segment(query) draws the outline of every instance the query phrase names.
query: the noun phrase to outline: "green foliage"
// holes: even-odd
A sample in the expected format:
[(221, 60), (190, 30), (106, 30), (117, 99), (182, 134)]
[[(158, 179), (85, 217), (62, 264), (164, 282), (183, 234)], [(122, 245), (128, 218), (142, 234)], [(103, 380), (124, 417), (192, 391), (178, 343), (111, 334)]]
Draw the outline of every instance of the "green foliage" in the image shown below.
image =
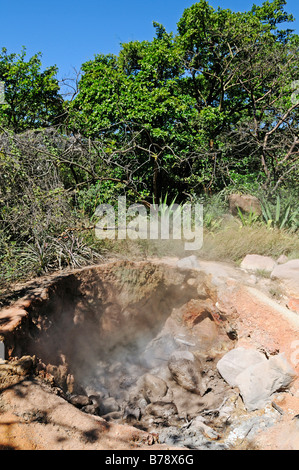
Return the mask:
[(183, 72), (179, 52), (171, 34), (167, 34), (161, 25), (156, 25), (157, 37), (151, 42), (135, 42), (123, 44), (119, 57), (98, 55), (94, 61), (87, 62), (82, 68), (84, 73), (79, 84), (79, 93), (76, 98), (70, 105), (71, 124), (88, 136), (96, 139), (105, 132), (103, 146), (112, 154), (126, 144), (129, 139), (134, 140), (134, 149), (127, 155), (124, 167), (134, 171), (134, 177), (146, 184), (150, 193), (155, 193), (156, 198), (160, 197), (162, 190), (162, 181), (166, 182), (165, 193), (171, 185), (179, 169), (177, 162), (179, 154), (183, 157), (188, 151), (187, 147), (199, 139), (195, 124), (196, 113), (194, 108), (195, 102), (180, 86), (178, 79)]
[(268, 200), (264, 197), (261, 197), (261, 203), (262, 213), (264, 220), (269, 228), (274, 227), (281, 229), (287, 228), (291, 229), (295, 231), (299, 229), (299, 210), (297, 202), (292, 201), (290, 197), (282, 200), (279, 194), (276, 196), (276, 200)]
[(88, 217), (92, 221), (97, 207), (101, 204), (109, 204), (113, 206), (117, 204), (117, 198), (122, 188), (122, 184), (116, 184), (111, 181), (106, 181), (102, 182), (98, 181), (98, 182), (94, 184), (90, 184), (87, 188), (77, 191), (76, 196), (76, 211), (84, 217)]
[(89, 246), (85, 242), (83, 237), (72, 232), (68, 232), (58, 237), (53, 237), (47, 236), (42, 240), (31, 240), (25, 244), (20, 254), (21, 265), (31, 266), (32, 271), (41, 274), (56, 269), (61, 269), (67, 267), (75, 268), (80, 267), (101, 259), (101, 256)]
[(294, 84), (299, 79), (298, 56), (299, 37), (289, 29), (282, 29), (294, 19), (285, 9), (285, 0), (267, 1), (244, 12), (234, 12), (229, 9), (215, 9), (205, 0), (201, 0), (183, 11), (176, 33), (167, 32), (164, 26), (154, 22), (155, 35), (151, 41), (134, 41), (122, 44), (118, 55), (102, 54), (83, 64), (77, 92), (70, 101), (63, 101), (56, 76), (57, 69), (54, 65), (43, 70), (40, 52), (27, 59), (25, 47), (20, 54), (9, 54), (4, 47), (0, 54), (0, 81), (5, 82), (5, 104), (0, 105), (0, 260), (2, 277), (6, 280), (18, 278), (18, 271), (41, 273), (66, 266), (79, 266), (95, 258), (91, 240), (76, 235), (60, 238), (69, 226), (79, 230), (94, 223), (95, 208), (102, 203), (117, 204), (117, 195), (126, 195), (129, 202), (141, 202), (147, 206), (160, 203), (161, 214), (189, 200), (204, 202), (204, 227), (216, 239), (221, 240), (220, 229), (228, 218), (226, 194), (237, 192), (259, 195), (262, 188), (263, 217), (239, 212), (243, 232), (252, 235), (263, 227), (298, 230), (298, 196), (288, 198), (285, 193), (299, 189), (298, 169), (299, 155), (299, 103), (294, 103)]
[(196, 198), (195, 202), (203, 204), (203, 224), (206, 229), (211, 233), (212, 233), (218, 230), (223, 226), (223, 222), (228, 212), (228, 205), (225, 199), (223, 192), (220, 192), (210, 196), (205, 196), (200, 198)]
[(248, 214), (244, 214), (240, 209), (238, 206), (237, 211), (238, 209), (238, 215), (240, 219), (243, 226), (251, 226), (255, 224), (259, 219), (259, 215), (251, 208), (249, 213)]
[(234, 12), (228, 9), (213, 9), (206, 0), (201, 0), (185, 10), (178, 24), (178, 34), (168, 33), (162, 24), (154, 23), (156, 34), (152, 41), (134, 41), (122, 45), (119, 55), (99, 55), (82, 66), (83, 74), (79, 84), (79, 92), (69, 107), (71, 127), (94, 139), (102, 138), (106, 151), (118, 158), (129, 139), (133, 145), (122, 162), (123, 173), (121, 177), (127, 178), (127, 171), (133, 172), (139, 191), (141, 182), (157, 200), (165, 192), (179, 197), (182, 192), (217, 190), (231, 184), (245, 186), (249, 181), (275, 188), (296, 176), (298, 150), (293, 140), (298, 130), (298, 107), (291, 105), (292, 83), (299, 77), (296, 56), (299, 39), (290, 29), (282, 30), (280, 24), (293, 21), (293, 17), (284, 11), (285, 0), (274, 0), (245, 12)]
[(167, 192), (164, 197), (162, 195), (160, 198), (158, 203), (156, 203), (154, 195), (152, 205), (158, 209), (159, 209), (159, 215), (163, 215), (167, 213), (171, 214), (173, 213), (173, 209), (175, 210), (180, 206), (176, 204), (176, 197), (172, 199), (169, 204), (169, 198)]
[(0, 105), (0, 126), (13, 130), (18, 133), (24, 130), (48, 126), (61, 121), (63, 113), (63, 102), (59, 92), (59, 86), (56, 78), (57, 68), (53, 66), (41, 71), (41, 54), (36, 54), (26, 61), (26, 51), (24, 47), (20, 54), (8, 54), (7, 49), (3, 47), (0, 56), (0, 80), (5, 83), (5, 105)]

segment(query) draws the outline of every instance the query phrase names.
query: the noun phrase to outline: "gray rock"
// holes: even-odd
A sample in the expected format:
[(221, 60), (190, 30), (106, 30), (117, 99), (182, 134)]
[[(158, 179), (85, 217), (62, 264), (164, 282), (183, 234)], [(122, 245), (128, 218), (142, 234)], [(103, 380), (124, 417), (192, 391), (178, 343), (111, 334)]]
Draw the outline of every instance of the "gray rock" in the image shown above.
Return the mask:
[(168, 334), (164, 334), (153, 339), (147, 346), (140, 358), (140, 361), (143, 366), (149, 369), (155, 368), (167, 363), (168, 360), (172, 353), (177, 349), (177, 345), (172, 335)]
[(96, 415), (99, 413), (100, 409), (96, 404), (88, 404), (90, 405), (83, 406), (82, 409), (85, 413)]
[(70, 398), (70, 403), (75, 406), (79, 408), (81, 408), (83, 407), (91, 404), (91, 402), (88, 396), (84, 395), (75, 395)]
[(166, 383), (163, 379), (156, 376), (148, 373), (143, 376), (139, 382), (140, 390), (142, 394), (149, 404), (150, 401), (151, 403), (159, 401), (163, 399), (167, 393), (168, 387)]
[(201, 374), (202, 370), (201, 363), (191, 352), (187, 351), (177, 351), (172, 354), (168, 362), (168, 367), (171, 373), (172, 377), (180, 386), (189, 391), (198, 394), (202, 396), (206, 390), (206, 386), (203, 387)]
[(199, 415), (191, 422), (190, 428), (196, 430), (200, 431), (209, 439), (213, 440), (217, 440), (221, 437), (220, 436), (214, 429), (209, 426), (205, 424), (205, 420), (206, 419)]
[(147, 406), (145, 412), (154, 416), (161, 419), (166, 420), (178, 415), (178, 410), (175, 404), (172, 402), (166, 403), (168, 402), (154, 402), (156, 403), (152, 403)]
[(89, 395), (89, 399), (91, 404), (95, 405), (100, 406), (100, 405), (102, 401), (102, 399), (100, 395), (98, 394), (92, 394), (94, 395)]
[(84, 392), (85, 390), (86, 395), (91, 396), (97, 396), (102, 399), (104, 398), (108, 398), (109, 397), (109, 393), (108, 390), (101, 384), (97, 383), (93, 386), (89, 385), (84, 387)]
[(160, 442), (170, 446), (185, 447), (193, 449), (202, 450), (228, 450), (228, 446), (224, 443), (220, 443), (214, 440), (207, 438), (203, 433), (201, 429), (195, 428), (191, 426), (187, 428), (179, 428), (175, 426), (167, 427), (163, 427), (159, 432), (159, 440)]
[(115, 399), (116, 398), (110, 397), (102, 400), (100, 407), (100, 413), (101, 415), (105, 415), (109, 413), (119, 411), (120, 408), (119, 405)]
[(140, 396), (141, 391), (137, 390), (134, 390), (129, 396), (129, 398), (127, 402), (123, 404), (124, 410), (124, 412), (123, 416), (126, 420), (127, 418), (131, 419), (133, 418), (139, 420), (144, 412), (148, 404), (148, 403), (144, 397)]
[(256, 350), (240, 347), (231, 350), (227, 353), (218, 361), (217, 366), (218, 371), (227, 383), (233, 387), (237, 386), (237, 383), (236, 379), (238, 375), (249, 367), (256, 364), (263, 363), (267, 362), (265, 355)]
[(5, 346), (3, 342), (1, 340), (0, 342), (0, 360), (3, 360), (4, 362), (5, 358)]
[(294, 259), (282, 264), (275, 266), (271, 273), (271, 279), (276, 279), (282, 282), (285, 286), (289, 294), (297, 296), (299, 293), (299, 259)]
[(254, 254), (250, 254), (246, 255), (241, 264), (241, 268), (246, 270), (253, 271), (258, 271), (256, 270), (265, 271), (271, 273), (273, 269), (274, 269), (276, 265), (276, 261), (270, 257), (269, 256), (265, 256)]
[(120, 411), (115, 411), (117, 412), (112, 412), (102, 416), (106, 421), (119, 420), (122, 418), (122, 412)]
[(234, 449), (236, 444), (239, 442), (246, 442), (258, 447), (259, 443), (259, 434), (269, 428), (276, 424), (277, 420), (279, 420), (278, 414), (272, 409), (266, 409), (264, 413), (260, 415), (255, 415), (245, 420), (243, 420), (238, 417), (232, 420), (230, 425), (228, 434), (226, 435), (225, 442), (229, 447), (230, 449)]
[(244, 404), (248, 411), (252, 411), (264, 408), (270, 400), (272, 394), (277, 391), (286, 389), (293, 381), (296, 376), (296, 373), (288, 363), (283, 354), (278, 354), (280, 355), (270, 357), (270, 359), (251, 366), (245, 370), (236, 377), (236, 384), (240, 391)]
[(129, 418), (133, 418), (137, 420), (140, 420), (141, 416), (141, 408), (140, 408), (134, 404), (129, 404), (125, 407), (124, 412), (124, 417), (125, 419)]

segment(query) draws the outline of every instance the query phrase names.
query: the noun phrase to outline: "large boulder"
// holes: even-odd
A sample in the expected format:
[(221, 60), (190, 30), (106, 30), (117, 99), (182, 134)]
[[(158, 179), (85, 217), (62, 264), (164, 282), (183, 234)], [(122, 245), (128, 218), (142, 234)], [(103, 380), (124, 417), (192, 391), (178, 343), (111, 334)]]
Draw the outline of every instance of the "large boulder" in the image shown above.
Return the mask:
[(266, 362), (262, 362), (251, 366), (237, 376), (236, 383), (240, 391), (244, 404), (248, 411), (254, 411), (265, 407), (269, 401), (272, 394), (278, 391), (286, 389), (292, 383), (296, 376), (296, 373), (286, 360), (283, 354), (278, 354), (280, 355), (270, 357)]
[(101, 416), (114, 412), (119, 411), (119, 406), (117, 402), (114, 397), (110, 397), (103, 399), (100, 405), (100, 412)]
[(264, 354), (260, 352), (253, 349), (248, 349), (241, 347), (233, 349), (227, 353), (218, 361), (217, 366), (218, 371), (220, 374), (229, 385), (233, 387), (237, 386), (237, 376), (251, 366), (256, 365), (260, 363), (265, 363), (267, 360)]
[(294, 259), (282, 264), (278, 265), (274, 267), (271, 273), (271, 279), (275, 279), (281, 282), (284, 286), (290, 295), (292, 295), (295, 297), (299, 297), (299, 259)]
[(202, 367), (200, 362), (191, 352), (187, 351), (177, 351), (172, 354), (168, 362), (168, 367), (171, 373), (172, 377), (180, 386), (189, 391), (198, 394), (202, 396), (206, 390), (206, 387), (203, 386), (201, 374)]
[(260, 202), (257, 197), (249, 195), (232, 194), (228, 196), (228, 197), (230, 212), (234, 215), (238, 215), (238, 208), (244, 213), (248, 213), (253, 212), (257, 215), (261, 215), (262, 211)]
[(270, 399), (271, 395), (276, 392), (287, 388), (293, 381), (296, 376), (296, 374), (285, 358), (283, 354), (272, 356), (268, 359), (261, 352), (251, 349), (237, 348), (230, 351), (223, 356), (217, 364), (217, 369), (226, 382), (233, 387), (238, 387), (243, 400), (244, 404), (248, 411), (254, 411), (265, 407)]
[(167, 395), (168, 387), (165, 381), (161, 378), (157, 376), (147, 373), (139, 380), (138, 386), (140, 391), (148, 403), (153, 403), (159, 401), (163, 401), (163, 398)]
[(253, 271), (259, 271), (257, 270), (269, 272), (268, 273), (270, 274), (276, 266), (276, 261), (270, 257), (269, 256), (265, 256), (254, 254), (247, 254), (241, 263), (241, 268), (246, 270)]

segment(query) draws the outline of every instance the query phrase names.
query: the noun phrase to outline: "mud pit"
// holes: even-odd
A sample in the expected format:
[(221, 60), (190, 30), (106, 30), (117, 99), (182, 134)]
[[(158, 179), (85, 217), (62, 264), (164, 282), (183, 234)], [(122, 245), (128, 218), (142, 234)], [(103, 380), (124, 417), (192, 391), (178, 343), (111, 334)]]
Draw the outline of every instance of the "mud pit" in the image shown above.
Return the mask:
[[(201, 449), (257, 448), (257, 436), (261, 430), (275, 429), (285, 417), (281, 407), (270, 406), (265, 410), (248, 413), (237, 389), (226, 382), (217, 369), (217, 363), (227, 352), (239, 346), (253, 347), (268, 356), (282, 352), (291, 355), (291, 339), (296, 339), (296, 328), (285, 319), (284, 337), (272, 337), (269, 324), (262, 338), (263, 321), (268, 318), (266, 306), (262, 306), (265, 315), (260, 325), (252, 323), (254, 314), (247, 318), (241, 300), (246, 303), (246, 292), (240, 290), (240, 272), (218, 269), (178, 269), (176, 263), (155, 261), (141, 263), (117, 262), (80, 270), (50, 279), (40, 287), (36, 287), (24, 298), (1, 312), (1, 337), (5, 345), (6, 360), (0, 372), (1, 395), (0, 408), (4, 414), (13, 412), (18, 418), (17, 426), (25, 426), (30, 444), (17, 443), (16, 448), (115, 448), (179, 447)], [(94, 435), (88, 439), (89, 431), (79, 432), (86, 419), (90, 420)], [(280, 404), (291, 396), (297, 406), (296, 389), (280, 396)], [(67, 425), (61, 426), (62, 416), (76, 414)], [(265, 441), (264, 447), (275, 448), (276, 443)], [(45, 436), (36, 442), (36, 431)], [(296, 416), (296, 409), (292, 409), (289, 418)], [(39, 397), (46, 394), (39, 406)], [(65, 411), (57, 411), (63, 405)]]

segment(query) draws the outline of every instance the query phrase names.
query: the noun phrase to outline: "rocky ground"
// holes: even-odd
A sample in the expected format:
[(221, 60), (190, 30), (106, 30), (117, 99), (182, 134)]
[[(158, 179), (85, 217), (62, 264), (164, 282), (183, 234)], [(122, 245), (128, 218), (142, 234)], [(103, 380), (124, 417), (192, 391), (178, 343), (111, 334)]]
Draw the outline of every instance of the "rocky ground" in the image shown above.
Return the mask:
[[(273, 260), (251, 254), (245, 258), (239, 268), (223, 263), (201, 261), (192, 256), (181, 259), (150, 259), (153, 266), (166, 266), (185, 276), (183, 284), (173, 273), (175, 287), (170, 294), (190, 289), (190, 294), (186, 301), (171, 310), (153, 336), (146, 341), (123, 346), (96, 360), (80, 381), (80, 390), (72, 388), (71, 375), (66, 373), (65, 387), (57, 385), (57, 377), (62, 374), (63, 366), (46, 366), (35, 355), (20, 358), (13, 355), (0, 366), (0, 449), (160, 449), (181, 448), (204, 449), (232, 449), (299, 450), (299, 260)], [(46, 291), (40, 285), (30, 290), (30, 295), (0, 310), (0, 335), (8, 345), (12, 333), (20, 329), (30, 335), (30, 304), (39, 297), (40, 303), (48, 299)], [(109, 307), (101, 320), (101, 327), (107, 335), (116, 326), (112, 321), (116, 311)], [(142, 303), (136, 303), (136, 312), (123, 307), (122, 313), (125, 321), (135, 316)], [(87, 275), (84, 289), (91, 288), (91, 281)], [(74, 317), (78, 322), (78, 310), (74, 309)], [(82, 299), (76, 303), (76, 308), (82, 307)], [(94, 303), (94, 291), (91, 297)]]

